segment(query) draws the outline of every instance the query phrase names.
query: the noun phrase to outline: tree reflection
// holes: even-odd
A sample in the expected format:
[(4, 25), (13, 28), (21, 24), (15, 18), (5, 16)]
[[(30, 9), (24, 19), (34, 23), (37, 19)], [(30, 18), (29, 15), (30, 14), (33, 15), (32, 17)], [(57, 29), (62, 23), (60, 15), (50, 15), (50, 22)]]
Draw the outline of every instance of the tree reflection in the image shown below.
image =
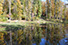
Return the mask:
[[(59, 45), (61, 40), (67, 38), (68, 38), (66, 35), (67, 35), (67, 30), (68, 30), (67, 26), (68, 28), (67, 24), (63, 24), (57, 23), (59, 24), (47, 24), (43, 25), (37, 24), (33, 24), (27, 25), (23, 27), (24, 26), (21, 26), (17, 25), (20, 27), (16, 27), (10, 26), (8, 30), (6, 28), (6, 31), (1, 31), (0, 34), (0, 45), (11, 45), (9, 44), (14, 45), (43, 45), (41, 44), (46, 45)], [(5, 27), (7, 28), (6, 25)], [(3, 26), (2, 25), (2, 27), (3, 27)], [(11, 29), (11, 27), (12, 27), (12, 28)], [(10, 30), (9, 31), (9, 29), (10, 29)], [(14, 31), (14, 29), (15, 29), (15, 30)]]

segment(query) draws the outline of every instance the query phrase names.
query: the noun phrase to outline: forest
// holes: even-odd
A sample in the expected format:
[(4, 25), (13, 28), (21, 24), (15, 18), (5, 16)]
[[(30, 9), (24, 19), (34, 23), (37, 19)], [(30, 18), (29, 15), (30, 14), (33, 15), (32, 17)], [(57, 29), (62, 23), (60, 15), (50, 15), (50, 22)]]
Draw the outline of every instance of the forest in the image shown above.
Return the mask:
[(63, 22), (68, 20), (68, 7), (67, 9), (66, 4), (63, 4), (65, 3), (60, 0), (48, 0), (44, 1), (38, 0), (0, 0), (0, 22), (4, 22), (9, 20), (13, 20), (11, 21), (16, 20), (24, 20), (29, 21), (42, 20), (47, 21), (45, 20), (50, 21), (54, 21)]

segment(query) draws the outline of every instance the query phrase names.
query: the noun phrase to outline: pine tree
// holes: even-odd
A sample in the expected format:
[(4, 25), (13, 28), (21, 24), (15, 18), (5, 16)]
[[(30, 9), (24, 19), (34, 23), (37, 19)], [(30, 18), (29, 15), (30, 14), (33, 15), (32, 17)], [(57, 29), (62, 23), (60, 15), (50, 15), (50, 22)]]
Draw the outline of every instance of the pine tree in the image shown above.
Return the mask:
[(33, 20), (36, 20), (37, 15), (38, 3), (37, 1), (39, 0), (33, 0), (33, 5), (32, 12)]
[(0, 0), (0, 16), (3, 12), (3, 4), (1, 4), (5, 1), (4, 0)]
[(28, 0), (24, 0), (22, 1), (23, 5), (23, 15), (25, 16), (25, 20), (27, 20), (27, 6), (26, 8), (27, 2), (26, 1)]
[(1, 33), (0, 31), (0, 45), (6, 45), (6, 43), (4, 41), (4, 33)]
[(3, 8), (4, 14), (7, 14), (8, 10), (9, 6), (8, 8), (9, 3), (8, 5), (8, 0), (4, 0)]
[(27, 14), (28, 12), (27, 16), (29, 17), (27, 17), (30, 22), (31, 20), (31, 6), (32, 8), (31, 1), (33, 0), (28, 0), (28, 10)]
[(41, 1), (42, 0), (38, 0), (38, 18), (41, 18), (42, 12), (42, 5), (40, 4), (42, 4)]
[(19, 0), (17, 0), (17, 4), (16, 2), (17, 6), (17, 14), (19, 18), (20, 21), (21, 19), (22, 14), (22, 10), (21, 1)]
[(51, 0), (50, 1), (50, 15), (49, 19), (51, 20), (52, 12), (51, 10), (52, 6)]
[(55, 7), (54, 0), (51, 0), (52, 7), (51, 10), (52, 14), (52, 18), (54, 18), (54, 9)]
[(49, 16), (50, 12), (50, 4), (49, 0), (46, 0), (46, 19), (49, 19), (50, 14)]
[(13, 6), (13, 10), (12, 15), (13, 13), (13, 18), (17, 20), (18, 19), (17, 8), (17, 0), (14, 0), (13, 3), (15, 5), (11, 5)]

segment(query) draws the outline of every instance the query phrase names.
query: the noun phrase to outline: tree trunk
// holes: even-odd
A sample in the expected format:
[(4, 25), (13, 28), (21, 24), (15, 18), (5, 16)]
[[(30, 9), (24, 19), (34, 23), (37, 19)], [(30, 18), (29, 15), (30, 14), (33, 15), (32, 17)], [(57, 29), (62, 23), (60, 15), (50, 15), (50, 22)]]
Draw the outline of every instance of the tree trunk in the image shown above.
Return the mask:
[(9, 0), (9, 17), (10, 15), (9, 19), (11, 20), (11, 0)]

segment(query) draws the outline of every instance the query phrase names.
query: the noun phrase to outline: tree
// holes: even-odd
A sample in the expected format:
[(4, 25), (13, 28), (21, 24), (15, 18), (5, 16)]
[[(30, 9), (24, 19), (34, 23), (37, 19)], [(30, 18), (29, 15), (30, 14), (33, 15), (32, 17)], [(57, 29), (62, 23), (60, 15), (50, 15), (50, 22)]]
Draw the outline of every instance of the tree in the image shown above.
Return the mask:
[(31, 10), (32, 6), (31, 3), (32, 5), (31, 1), (33, 0), (28, 0), (27, 4), (28, 2), (28, 8), (27, 6), (28, 10), (27, 8), (28, 12), (27, 10), (27, 15), (28, 17), (27, 18), (30, 22), (31, 20)]
[(46, 19), (49, 19), (50, 14), (49, 16), (50, 12), (50, 4), (49, 0), (46, 0)]
[(65, 16), (67, 21), (68, 19), (68, 8), (66, 11), (66, 15)]
[(52, 8), (51, 7), (52, 18), (54, 17), (54, 9), (55, 7), (54, 0), (51, 0)]
[(17, 3), (17, 7), (16, 11), (17, 9), (17, 14), (19, 18), (19, 20), (21, 20), (22, 14), (22, 7), (21, 2), (22, 1), (18, 0), (17, 1), (16, 5)]
[(8, 8), (9, 4), (8, 0), (4, 0), (3, 8), (4, 14), (8, 14), (7, 11), (8, 13), (9, 6)]
[(6, 43), (4, 43), (4, 33), (0, 32), (0, 45), (6, 45)]
[(46, 2), (42, 1), (42, 15), (46, 14), (45, 13), (46, 8), (45, 7), (45, 3)]
[(37, 1), (39, 0), (33, 0), (32, 11), (32, 19), (35, 20), (36, 20), (37, 10), (38, 6), (38, 2)]
[(23, 5), (23, 14), (25, 17), (26, 20), (26, 16), (25, 13), (26, 15), (25, 10), (26, 5), (25, 4), (25, 0), (22, 1)]
[(0, 15), (3, 13), (2, 9), (3, 11), (3, 4), (1, 4), (5, 1), (4, 0), (0, 0)]
[(41, 0), (38, 0), (38, 13), (37, 17), (40, 18), (41, 18), (42, 12), (42, 7), (41, 3), (42, 5)]
[(11, 1), (12, 0), (9, 0), (9, 15), (10, 17), (9, 17), (11, 21)]

